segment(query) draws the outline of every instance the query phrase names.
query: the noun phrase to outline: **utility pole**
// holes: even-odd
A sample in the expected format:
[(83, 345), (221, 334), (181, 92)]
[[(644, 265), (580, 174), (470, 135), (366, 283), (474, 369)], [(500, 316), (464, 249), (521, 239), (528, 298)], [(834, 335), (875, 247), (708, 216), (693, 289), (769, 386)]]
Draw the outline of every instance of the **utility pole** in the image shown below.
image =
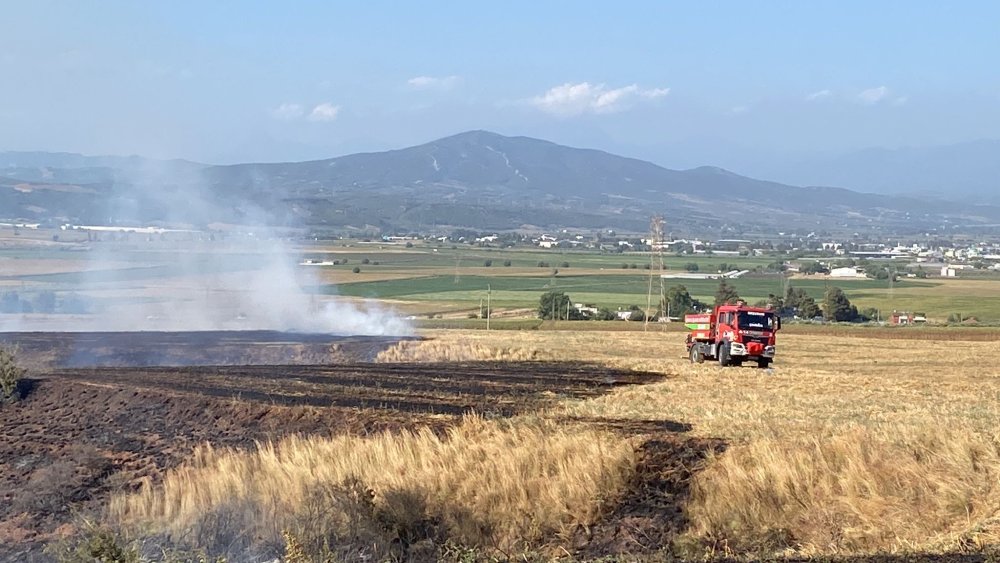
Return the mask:
[(487, 303), (486, 316), (486, 329), (488, 330), (490, 329), (491, 307), (491, 285), (488, 283)]
[(649, 240), (650, 250), (650, 266), (649, 285), (647, 295), (647, 305), (644, 317), (644, 331), (648, 330), (648, 326), (650, 314), (654, 274), (658, 273), (660, 278), (660, 299), (662, 304), (664, 294), (664, 290), (662, 274), (663, 274), (663, 257), (662, 253), (663, 239), (663, 218), (659, 215), (655, 215), (651, 218), (650, 227), (650, 236)]

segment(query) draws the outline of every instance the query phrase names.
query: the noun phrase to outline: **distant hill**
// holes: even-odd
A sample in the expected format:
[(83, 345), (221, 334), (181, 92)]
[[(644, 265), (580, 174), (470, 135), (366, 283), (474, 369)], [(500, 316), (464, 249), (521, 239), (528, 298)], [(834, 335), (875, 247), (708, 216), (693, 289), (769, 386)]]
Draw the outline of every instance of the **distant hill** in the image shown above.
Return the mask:
[[(335, 227), (375, 227), (387, 230), (424, 230), (430, 228), (469, 227), (484, 230), (569, 227), (646, 230), (651, 213), (663, 213), (671, 230), (752, 232), (801, 229), (869, 230), (878, 228), (922, 230), (948, 224), (974, 225), (1000, 222), (1000, 208), (860, 193), (841, 188), (799, 187), (752, 179), (713, 166), (678, 171), (596, 150), (573, 148), (527, 137), (507, 137), (484, 131), (472, 131), (403, 149), (305, 162), (208, 166), (182, 161), (130, 161), (123, 163), (80, 160), (81, 166), (72, 170), (59, 169), (56, 163), (38, 166), (40, 156), (33, 156), (34, 167), (0, 153), (0, 210), (17, 209), (20, 216), (73, 216), (82, 209), (116, 219), (190, 221), (265, 219), (286, 224)], [(22, 171), (45, 169), (45, 177)]]
[(818, 184), (850, 187), (854, 189), (883, 194), (927, 195), (944, 199), (1000, 203), (1000, 140), (981, 140), (972, 142), (930, 147), (893, 149), (875, 148), (856, 151), (833, 157), (812, 157), (789, 162), (759, 164), (745, 167), (748, 172), (781, 181), (796, 184)]

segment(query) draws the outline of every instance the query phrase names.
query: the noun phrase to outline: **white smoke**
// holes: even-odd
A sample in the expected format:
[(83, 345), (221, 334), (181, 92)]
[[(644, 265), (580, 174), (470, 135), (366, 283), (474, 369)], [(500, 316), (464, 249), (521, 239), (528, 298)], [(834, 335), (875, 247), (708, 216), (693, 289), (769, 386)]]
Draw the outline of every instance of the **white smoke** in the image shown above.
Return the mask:
[(165, 219), (154, 226), (168, 228), (166, 233), (94, 232), (87, 255), (87, 270), (79, 280), (53, 286), (58, 295), (77, 294), (102, 305), (88, 315), (0, 315), (0, 330), (80, 330), (113, 331), (161, 330), (178, 331), (231, 330), (273, 330), (348, 335), (406, 336), (412, 333), (410, 325), (395, 312), (373, 301), (355, 301), (328, 294), (316, 267), (299, 267), (301, 257), (294, 250), (294, 240), (305, 232), (294, 225), (271, 227), (272, 217), (263, 210), (239, 201), (239, 224), (211, 224), (232, 216), (233, 204), (214, 195), (199, 169), (167, 162), (151, 162), (128, 171), (121, 180), (122, 193), (107, 210), (108, 224), (148, 215), (152, 209)]

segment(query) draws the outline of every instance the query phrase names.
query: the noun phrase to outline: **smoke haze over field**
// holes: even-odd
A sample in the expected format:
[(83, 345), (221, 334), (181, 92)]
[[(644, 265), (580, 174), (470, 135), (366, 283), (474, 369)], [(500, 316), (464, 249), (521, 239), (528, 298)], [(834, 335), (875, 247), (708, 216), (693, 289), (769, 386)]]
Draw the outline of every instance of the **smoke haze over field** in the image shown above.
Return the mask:
[(156, 205), (168, 231), (161, 233), (124, 233), (129, 227), (121, 226), (121, 230), (88, 230), (87, 251), (71, 253), (72, 258), (85, 260), (75, 272), (34, 276), (32, 285), (19, 288), (26, 295), (54, 292), (62, 304), (71, 299), (85, 303), (86, 315), (0, 314), (0, 331), (45, 330), (127, 331), (144, 330), (198, 331), (209, 330), (272, 330), (349, 335), (408, 335), (411, 328), (397, 313), (373, 302), (359, 302), (324, 294), (316, 268), (302, 268), (289, 231), (269, 227), (265, 211), (240, 204), (241, 225), (217, 225), (204, 229), (214, 218), (231, 216), (233, 210), (213, 199), (198, 173), (151, 161), (127, 173), (120, 182), (143, 187), (142, 193), (151, 195), (143, 201), (123, 197), (114, 199), (104, 215), (118, 225), (140, 226), (128, 220), (143, 206)]

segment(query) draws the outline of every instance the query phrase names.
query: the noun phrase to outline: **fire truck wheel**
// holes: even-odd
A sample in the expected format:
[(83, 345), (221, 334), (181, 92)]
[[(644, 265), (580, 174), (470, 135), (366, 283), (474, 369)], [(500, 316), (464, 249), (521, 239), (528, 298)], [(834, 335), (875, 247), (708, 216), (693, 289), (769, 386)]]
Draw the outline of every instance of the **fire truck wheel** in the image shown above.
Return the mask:
[(729, 353), (729, 345), (728, 341), (724, 341), (719, 345), (718, 352), (718, 359), (720, 366), (725, 367), (729, 366), (731, 363), (731, 359)]
[(700, 352), (698, 346), (692, 346), (690, 349), (690, 361), (693, 363), (703, 363), (705, 359), (704, 355)]
[(769, 367), (771, 360), (766, 358), (762, 358), (758, 360), (757, 364), (758, 368), (763, 369), (765, 369)]

